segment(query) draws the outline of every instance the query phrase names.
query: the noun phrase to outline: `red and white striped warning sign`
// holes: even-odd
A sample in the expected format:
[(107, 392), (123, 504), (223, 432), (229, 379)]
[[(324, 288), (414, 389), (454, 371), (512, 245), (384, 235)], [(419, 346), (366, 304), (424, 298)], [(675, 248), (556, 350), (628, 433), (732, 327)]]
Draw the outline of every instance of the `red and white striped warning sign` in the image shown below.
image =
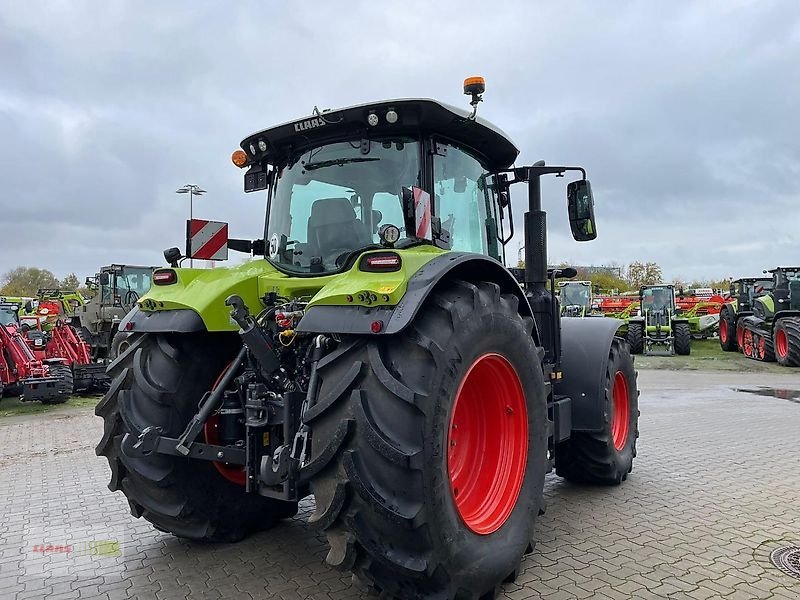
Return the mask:
[(187, 256), (194, 259), (217, 260), (228, 260), (228, 223), (198, 219), (193, 219), (187, 222)]
[(416, 238), (432, 240), (431, 221), (431, 210), (430, 195), (419, 187), (413, 187), (413, 195), (415, 210), (416, 232)]

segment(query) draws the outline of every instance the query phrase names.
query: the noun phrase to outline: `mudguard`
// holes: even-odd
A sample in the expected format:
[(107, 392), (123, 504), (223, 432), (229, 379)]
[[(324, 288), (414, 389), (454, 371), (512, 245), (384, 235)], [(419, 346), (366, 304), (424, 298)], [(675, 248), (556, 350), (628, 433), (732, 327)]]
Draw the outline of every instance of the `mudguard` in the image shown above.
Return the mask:
[[(310, 307), (296, 328), (297, 332), (381, 335), (398, 334), (410, 324), (430, 294), (444, 278), (458, 278), (470, 281), (491, 281), (497, 283), (504, 293), (514, 293), (519, 299), (520, 314), (531, 316), (532, 312), (528, 301), (514, 276), (498, 261), (479, 254), (458, 252), (449, 252), (435, 258), (424, 265), (409, 279), (406, 292), (395, 307), (326, 306), (318, 305)], [(375, 321), (380, 321), (380, 328), (372, 326)], [(538, 344), (538, 333), (534, 330), (533, 334)]]
[(555, 394), (571, 397), (572, 431), (600, 431), (604, 426), (603, 406), (605, 395), (606, 374), (611, 344), (622, 321), (609, 318), (593, 319), (561, 317), (561, 332), (562, 355), (561, 360), (562, 378), (555, 386)]
[(145, 332), (166, 332), (187, 333), (201, 331), (206, 331), (206, 327), (199, 314), (189, 309), (181, 309), (152, 312), (143, 311), (138, 307), (134, 307), (122, 320), (119, 325), (119, 331), (128, 331), (132, 333)]

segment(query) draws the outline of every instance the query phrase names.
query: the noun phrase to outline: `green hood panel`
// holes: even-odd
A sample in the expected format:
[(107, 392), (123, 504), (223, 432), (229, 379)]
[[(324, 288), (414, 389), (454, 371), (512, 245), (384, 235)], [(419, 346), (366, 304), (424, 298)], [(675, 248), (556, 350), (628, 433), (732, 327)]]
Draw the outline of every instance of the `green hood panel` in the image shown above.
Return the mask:
[[(175, 269), (179, 281), (170, 285), (153, 285), (148, 293), (137, 302), (139, 308), (145, 312), (189, 309), (200, 315), (208, 331), (235, 331), (239, 328), (230, 319), (230, 308), (224, 305), (225, 298), (233, 294), (240, 295), (252, 313), (257, 315), (263, 308), (261, 298), (270, 291), (287, 298), (308, 298), (309, 307), (316, 305), (371, 306), (395, 306), (405, 294), (408, 280), (424, 265), (445, 251), (431, 246), (420, 246), (404, 250), (394, 250), (402, 257), (401, 269), (394, 272), (372, 273), (358, 270), (359, 259), (349, 271), (316, 277), (301, 277), (289, 275), (278, 270), (265, 259), (255, 259), (238, 266), (212, 269), (197, 269), (181, 268)], [(363, 254), (382, 253), (387, 250), (375, 250)]]

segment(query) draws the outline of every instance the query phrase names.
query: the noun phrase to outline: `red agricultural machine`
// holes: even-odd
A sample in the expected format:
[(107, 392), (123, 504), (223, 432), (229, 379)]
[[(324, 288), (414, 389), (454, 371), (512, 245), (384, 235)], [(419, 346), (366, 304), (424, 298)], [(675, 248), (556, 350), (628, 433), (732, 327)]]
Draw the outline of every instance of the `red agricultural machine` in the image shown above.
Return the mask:
[(57, 359), (70, 368), (73, 382), (73, 392), (107, 388), (108, 380), (106, 373), (106, 364), (92, 362), (90, 354), (90, 347), (81, 337), (78, 331), (60, 319), (48, 327), (40, 317), (34, 316), (20, 317), (21, 327), (25, 336), (26, 341), (36, 357), (40, 360)]
[(39, 360), (23, 336), (18, 319), (19, 306), (11, 304), (0, 304), (0, 395), (12, 396), (16, 395), (27, 401), (40, 401), (44, 404), (58, 404), (66, 402), (72, 391), (72, 370), (60, 359), (51, 359)]

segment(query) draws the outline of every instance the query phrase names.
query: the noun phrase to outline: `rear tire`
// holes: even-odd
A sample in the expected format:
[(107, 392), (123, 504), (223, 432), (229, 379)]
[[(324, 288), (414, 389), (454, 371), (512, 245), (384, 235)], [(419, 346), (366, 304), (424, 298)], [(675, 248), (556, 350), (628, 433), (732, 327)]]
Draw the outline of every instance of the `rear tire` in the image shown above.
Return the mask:
[(639, 413), (637, 379), (633, 358), (621, 338), (614, 338), (610, 349), (604, 391), (604, 426), (600, 432), (575, 432), (570, 439), (557, 445), (555, 455), (556, 474), (572, 482), (606, 485), (619, 485), (632, 470), (633, 460), (636, 455), (636, 441), (639, 435), (638, 426)]
[(631, 354), (642, 354), (644, 350), (644, 327), (642, 323), (636, 322), (630, 322), (628, 326), (626, 338), (630, 346), (630, 350)]
[(800, 318), (796, 317), (786, 317), (778, 320), (774, 328), (774, 352), (776, 360), (781, 366), (794, 367), (800, 366)]
[(235, 354), (238, 341), (235, 336), (199, 334), (143, 334), (109, 367), (113, 380), (110, 388), (94, 412), (104, 418), (104, 433), (95, 452), (107, 458), (111, 469), (110, 490), (123, 492), (127, 496), (132, 515), (150, 521), (157, 529), (188, 539), (218, 542), (235, 542), (256, 531), (267, 528), (279, 519), (293, 516), (297, 510), (297, 503), (283, 502), (244, 492), (244, 488), (225, 479), (210, 461), (194, 460), (156, 453), (143, 457), (128, 457), (120, 447), (125, 433), (136, 436), (148, 426), (160, 426), (164, 436), (178, 437), (197, 410), (198, 402)]
[(73, 392), (74, 384), (74, 376), (71, 367), (63, 364), (50, 364), (49, 369), (51, 376), (61, 378), (55, 387), (55, 395), (41, 400), (41, 403), (50, 405), (66, 403)]
[(738, 346), (736, 336), (736, 316), (730, 305), (724, 305), (720, 311), (719, 328), (719, 337), (721, 349), (727, 352), (738, 351)]
[[(450, 281), (434, 292), (407, 330), (394, 336), (348, 340), (319, 363), (321, 384), (317, 404), (305, 414), (312, 431), (312, 459), (300, 475), (309, 478), (317, 507), (309, 522), (324, 530), (330, 545), (327, 562), (373, 584), (389, 598), (476, 599), (494, 591), (504, 581), (514, 576), (532, 538), (534, 522), (541, 508), (547, 446), (547, 413), (540, 354), (532, 337), (532, 319), (519, 315), (517, 296), (502, 293), (496, 284)], [(526, 431), (512, 435), (502, 429), (509, 423)], [(496, 436), (486, 432), (495, 420), (500, 420)], [(485, 418), (475, 420), (476, 397)], [(503, 463), (516, 464), (520, 470), (506, 472)], [(485, 367), (484, 384), (473, 378)], [(492, 463), (499, 456), (522, 458)], [(495, 394), (486, 394), (483, 385), (492, 385)], [(487, 458), (483, 464), (470, 458), (476, 455)]]
[(674, 337), (673, 341), (676, 354), (685, 356), (690, 355), (691, 349), (691, 335), (690, 328), (688, 323), (676, 323), (673, 327), (673, 333)]

